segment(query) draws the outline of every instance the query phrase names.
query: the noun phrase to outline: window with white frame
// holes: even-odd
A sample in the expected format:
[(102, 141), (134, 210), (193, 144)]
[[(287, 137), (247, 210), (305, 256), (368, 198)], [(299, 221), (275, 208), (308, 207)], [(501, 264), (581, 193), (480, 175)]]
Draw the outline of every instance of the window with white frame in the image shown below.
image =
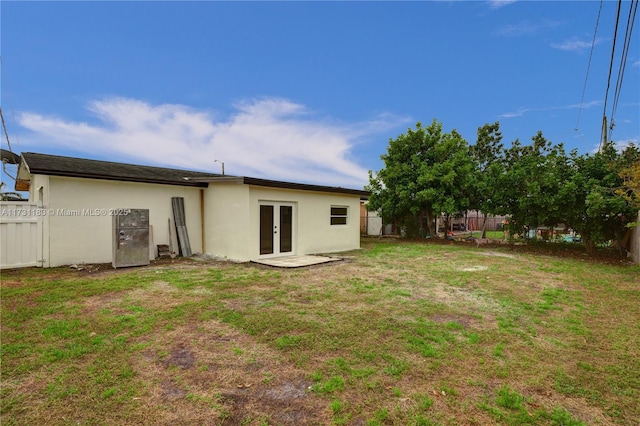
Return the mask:
[(342, 225), (348, 225), (348, 206), (331, 206), (331, 210), (330, 223), (332, 226), (335, 225), (337, 226)]

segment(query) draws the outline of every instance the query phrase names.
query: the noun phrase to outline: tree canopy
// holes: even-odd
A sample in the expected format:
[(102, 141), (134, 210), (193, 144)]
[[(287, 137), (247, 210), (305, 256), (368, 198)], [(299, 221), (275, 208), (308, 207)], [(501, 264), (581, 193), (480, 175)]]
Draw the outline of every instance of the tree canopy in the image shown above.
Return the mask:
[(553, 227), (562, 226), (580, 233), (588, 250), (592, 251), (597, 243), (612, 240), (620, 241), (629, 223), (635, 219), (640, 203), (640, 150), (633, 143), (620, 153), (612, 142), (606, 143), (598, 153), (579, 155), (576, 150), (566, 153), (563, 144), (554, 144), (546, 139), (540, 130), (526, 146), (516, 139), (508, 148), (503, 145), (499, 122), (478, 127), (476, 142), (471, 147), (455, 129), (446, 134), (441, 123), (434, 119), (430, 126), (424, 127), (419, 123), (394, 139), (390, 139), (386, 154), (381, 156), (385, 166), (376, 173), (369, 171), (369, 209), (379, 211), (385, 220), (397, 222), (408, 236), (436, 236), (434, 222), (441, 215), (446, 219), (451, 215), (475, 208), (486, 214), (509, 216), (509, 231), (520, 234), (542, 226)]
[(435, 120), (425, 128), (419, 121), (414, 129), (409, 128), (406, 133), (390, 140), (387, 153), (381, 156), (385, 167), (376, 173), (369, 171), (369, 184), (366, 188), (371, 194), (369, 200), (369, 208), (380, 212), (383, 218), (395, 221), (404, 226), (409, 236), (435, 236), (434, 218), (442, 214), (449, 215), (467, 209), (470, 205), (471, 194), (467, 190), (471, 184), (473, 167), (469, 154), (468, 144), (455, 129), (448, 133), (443, 133), (442, 124)]

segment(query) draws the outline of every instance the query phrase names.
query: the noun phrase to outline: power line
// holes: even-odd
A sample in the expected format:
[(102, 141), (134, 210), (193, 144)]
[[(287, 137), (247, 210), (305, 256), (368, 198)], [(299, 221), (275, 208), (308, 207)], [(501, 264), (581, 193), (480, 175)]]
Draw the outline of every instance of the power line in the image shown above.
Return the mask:
[[(15, 112), (13, 106), (11, 96), (11, 91), (4, 90), (8, 93), (3, 93), (5, 99), (3, 103), (8, 105), (9, 110), (10, 114), (7, 120), (15, 124), (16, 124), (15, 116)], [(0, 54), (0, 75), (2, 76), (2, 80), (3, 86), (7, 87), (8, 84), (6, 75), (4, 68), (4, 60)], [(13, 138), (14, 140), (14, 144), (17, 144), (19, 150), (20, 144), (19, 137), (15, 134)], [(6, 133), (6, 125), (5, 127), (5, 135)]]
[(615, 125), (614, 117), (617, 110), (618, 102), (621, 91), (628, 54), (629, 49), (631, 42), (631, 36), (632, 32), (638, 5), (638, 0), (632, 0), (629, 11), (625, 33), (625, 39), (624, 39), (619, 71), (614, 94), (614, 99), (610, 116), (609, 137), (611, 141), (613, 129)]
[(0, 117), (2, 124), (2, 125), (6, 139), (8, 146), (10, 152), (13, 152), (11, 146), (9, 139), (8, 133), (6, 127), (4, 117), (2, 113), (2, 109), (0, 106)]
[(584, 100), (587, 84), (592, 58), (593, 53), (595, 45), (597, 32), (603, 3), (603, 0), (601, 0), (596, 21), (589, 59), (583, 88), (577, 120), (575, 130), (577, 131), (579, 130), (579, 126)]
[(614, 32), (611, 57), (606, 91), (605, 96), (603, 111), (603, 126), (600, 145), (598, 150), (600, 150), (604, 142), (605, 144), (607, 140), (606, 111), (609, 90), (612, 72), (615, 53), (616, 40), (617, 36), (619, 20), (620, 13), (622, 0), (618, 0), (618, 6), (617, 11), (616, 22)]

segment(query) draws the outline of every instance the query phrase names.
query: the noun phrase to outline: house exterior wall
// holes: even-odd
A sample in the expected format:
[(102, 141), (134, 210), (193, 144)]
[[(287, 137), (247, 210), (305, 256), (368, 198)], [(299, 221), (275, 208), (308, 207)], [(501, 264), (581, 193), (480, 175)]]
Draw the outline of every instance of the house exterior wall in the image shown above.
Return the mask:
[[(360, 210), (359, 197), (355, 195), (252, 186), (236, 182), (212, 182), (208, 188), (38, 175), (31, 175), (30, 200), (42, 207), (45, 214), (42, 220), (42, 266), (49, 267), (81, 263), (111, 263), (113, 232), (110, 209), (149, 209), (150, 224), (152, 228), (153, 245), (169, 244), (169, 218), (171, 222), (171, 243), (174, 251), (178, 252), (171, 202), (171, 197), (184, 197), (186, 224), (193, 253), (204, 252), (236, 261), (247, 261), (259, 258), (259, 202), (283, 202), (294, 204), (294, 254), (298, 255), (344, 251), (360, 248)], [(344, 225), (331, 225), (331, 206), (348, 208), (348, 223)], [(155, 258), (152, 249), (150, 259)]]
[[(36, 204), (42, 209), (46, 209), (49, 204), (50, 195), (49, 194), (49, 176), (43, 175), (35, 175), (31, 177), (31, 182), (29, 188), (29, 201)], [(50, 256), (50, 240), (49, 236), (50, 230), (50, 215), (46, 214), (41, 215), (42, 225), (42, 239), (40, 243), (42, 247), (40, 259), (38, 259), (38, 266), (50, 266), (49, 262)]]
[[(345, 251), (360, 248), (360, 203), (359, 196), (345, 194), (270, 188), (250, 185), (249, 210), (250, 219), (249, 226), (248, 260), (259, 259), (259, 205), (261, 201), (285, 202), (294, 204), (294, 221), (295, 225), (294, 240), (295, 255), (299, 255)], [(348, 207), (348, 225), (331, 225), (330, 220), (332, 206)]]
[[(259, 258), (259, 202), (279, 202), (292, 203), (294, 208), (295, 231), (293, 244), (296, 255), (350, 250), (359, 248), (359, 196), (252, 186), (233, 182), (227, 183), (216, 182), (209, 185), (205, 192), (205, 247), (208, 254), (238, 261), (254, 260)], [(330, 226), (331, 206), (346, 206), (349, 210), (348, 224), (343, 226)]]
[(248, 248), (250, 243), (249, 216), (249, 187), (238, 183), (217, 183), (209, 185), (205, 192), (205, 251), (209, 254), (231, 260), (246, 261), (250, 260)]
[(44, 195), (43, 206), (47, 213), (44, 225), (45, 239), (43, 253), (45, 267), (65, 265), (75, 263), (107, 263), (112, 261), (112, 217), (109, 213), (109, 209), (149, 209), (150, 224), (153, 231), (153, 244), (169, 244), (169, 218), (171, 222), (172, 244), (174, 251), (178, 252), (171, 200), (172, 197), (184, 197), (186, 222), (191, 248), (194, 253), (202, 251), (200, 192), (201, 188), (180, 186), (64, 177), (34, 175), (32, 179), (29, 198), (37, 202), (40, 186)]

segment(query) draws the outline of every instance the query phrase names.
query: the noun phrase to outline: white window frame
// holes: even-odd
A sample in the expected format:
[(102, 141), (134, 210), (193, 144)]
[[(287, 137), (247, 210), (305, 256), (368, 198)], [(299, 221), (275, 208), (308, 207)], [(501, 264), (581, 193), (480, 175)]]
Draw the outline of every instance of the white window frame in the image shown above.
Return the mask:
[[(330, 210), (330, 225), (333, 227), (345, 227), (349, 225), (349, 216), (350, 218), (349, 206), (341, 205), (331, 205)], [(345, 209), (345, 214), (340, 214), (334, 213), (333, 209)], [(344, 223), (333, 223), (335, 217), (336, 219), (340, 218), (344, 218)]]

